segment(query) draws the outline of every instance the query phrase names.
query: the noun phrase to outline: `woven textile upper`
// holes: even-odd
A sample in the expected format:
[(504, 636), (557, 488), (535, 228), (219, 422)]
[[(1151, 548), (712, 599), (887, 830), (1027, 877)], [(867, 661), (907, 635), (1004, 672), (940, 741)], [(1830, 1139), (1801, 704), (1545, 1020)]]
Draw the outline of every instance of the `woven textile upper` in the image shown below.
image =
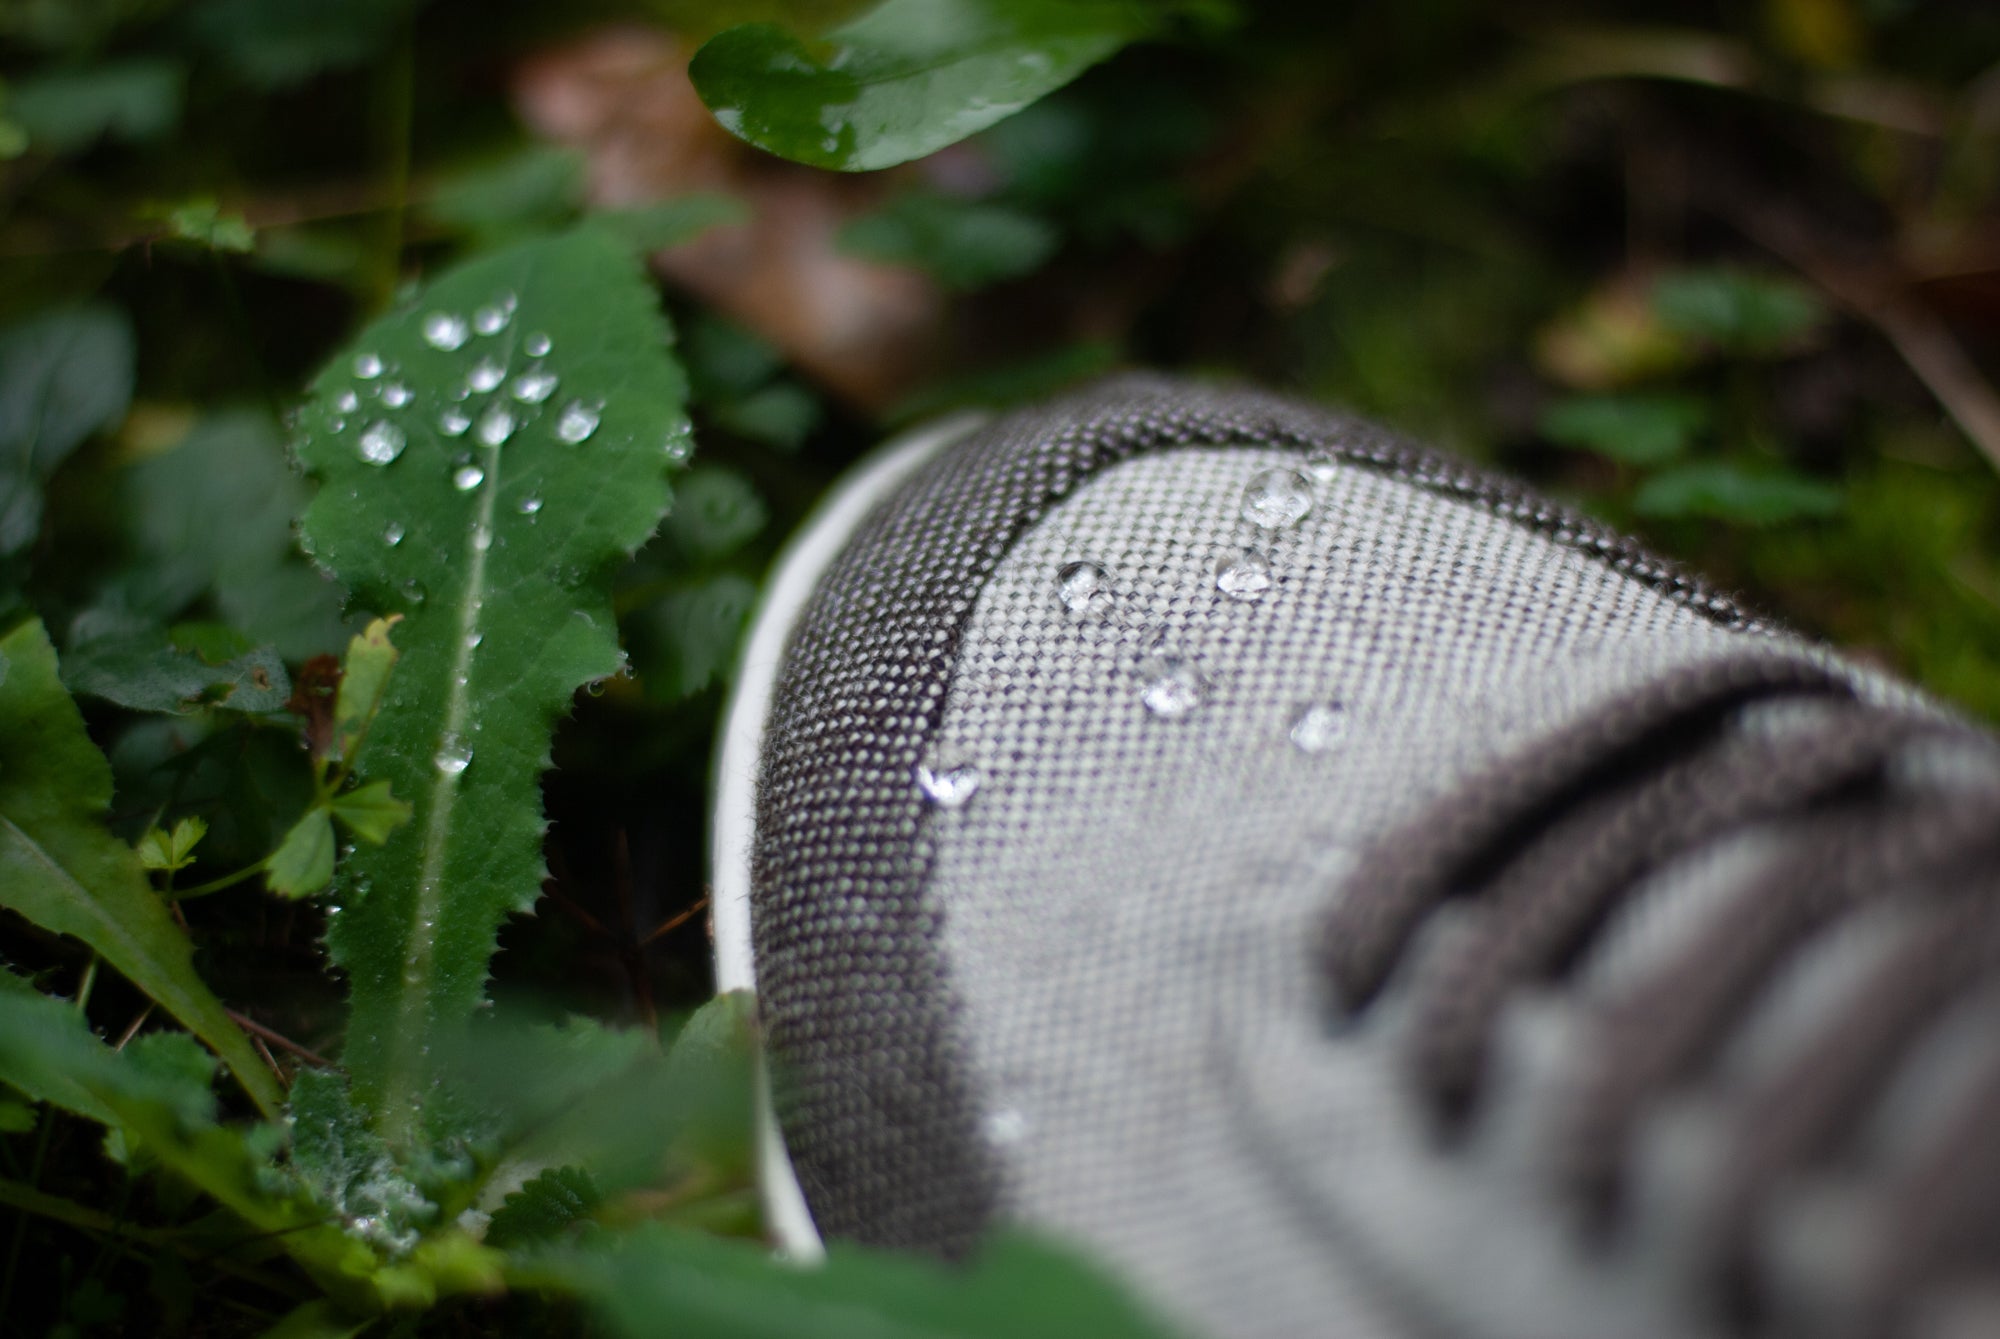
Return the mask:
[[(1549, 1198), (1548, 1110), (1565, 1101), (1565, 1064), (1590, 999), (1620, 990), (1763, 857), (1756, 832), (1675, 866), (1601, 932), (1579, 1003), (1508, 999), (1495, 1036), (1491, 1118), (1449, 1147), (1408, 1074), (1413, 1011), (1396, 990), (1344, 1023), (1330, 1013), (1324, 934), (1384, 837), (1430, 821), (1468, 783), (1678, 673), (1832, 684), (1854, 701), (1921, 711), (1904, 692), (1751, 620), (1727, 600), (1579, 517), (1368, 426), (1266, 397), (1131, 380), (1001, 421), (955, 444), (875, 512), (824, 577), (791, 645), (769, 721), (753, 859), (755, 956), (788, 1146), (823, 1232), (957, 1253), (1000, 1215), (1082, 1239), (1197, 1327), (1234, 1335), (1678, 1336), (1728, 1332), (1729, 1317), (1691, 1301), (1699, 1207), (1647, 1217), (1661, 1238), (1594, 1255)], [(1405, 925), (1404, 976), (1451, 951), (1458, 914), (1451, 908)]]

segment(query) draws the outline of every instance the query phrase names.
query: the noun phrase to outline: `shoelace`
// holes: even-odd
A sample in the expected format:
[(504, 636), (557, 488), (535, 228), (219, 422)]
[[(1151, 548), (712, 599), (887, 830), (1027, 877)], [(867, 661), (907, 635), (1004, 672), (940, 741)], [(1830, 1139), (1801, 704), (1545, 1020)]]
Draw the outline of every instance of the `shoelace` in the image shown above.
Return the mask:
[[(1847, 683), (1810, 660), (1766, 652), (1691, 667), (1598, 711), (1449, 797), (1363, 860), (1324, 926), (1323, 964), (1339, 1008), (1365, 1011), (1398, 971), (1423, 925), (1448, 902), (1458, 908), (1453, 931), (1408, 972), (1407, 1072), (1446, 1137), (1476, 1121), (1502, 1005), (1521, 991), (1571, 981), (1609, 925), (1651, 876), (1739, 831), (1782, 824), (1781, 857), (1734, 889), (1701, 930), (1589, 1008), (1590, 1026), (1556, 1138), (1561, 1191), (1587, 1232), (1601, 1238), (1616, 1228), (1627, 1159), (1639, 1124), (1661, 1099), (1699, 1080), (1767, 986), (1804, 946), (1868, 907), (1893, 902), (1909, 928), (1811, 1038), (1729, 1113), (1733, 1134), (1716, 1242), (1716, 1281), (1744, 1332), (1755, 1332), (1763, 1307), (1753, 1255), (1758, 1215), (1788, 1176), (1834, 1157), (1898, 1066), (1951, 1008), (1981, 989), (2000, 995), (2000, 769), (1959, 787), (1898, 784), (1896, 767), (1926, 747), (1963, 747), (2000, 757), (1987, 737), (1932, 716), (1857, 703)], [(2000, 1045), (1995, 1046), (1942, 1131), (1879, 1192), (1884, 1247), (1857, 1291), (1868, 1313), (1857, 1332), (1888, 1333), (1899, 1305), (1930, 1280), (2000, 1268)], [(1806, 703), (1811, 724), (1763, 731), (1744, 728), (1746, 707)]]

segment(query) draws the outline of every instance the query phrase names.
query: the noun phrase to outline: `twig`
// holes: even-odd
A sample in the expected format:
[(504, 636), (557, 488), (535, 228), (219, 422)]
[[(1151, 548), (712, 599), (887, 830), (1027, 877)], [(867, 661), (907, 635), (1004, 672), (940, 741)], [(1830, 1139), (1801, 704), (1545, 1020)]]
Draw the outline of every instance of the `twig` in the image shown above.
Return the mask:
[(308, 1063), (321, 1068), (334, 1068), (333, 1062), (246, 1016), (234, 1010), (224, 1009), (231, 1019), (246, 1031), (299, 1057)]
[(640, 941), (639, 947), (643, 948), (649, 946), (661, 937), (684, 924), (709, 905), (709, 898), (704, 895), (692, 905), (662, 923)]

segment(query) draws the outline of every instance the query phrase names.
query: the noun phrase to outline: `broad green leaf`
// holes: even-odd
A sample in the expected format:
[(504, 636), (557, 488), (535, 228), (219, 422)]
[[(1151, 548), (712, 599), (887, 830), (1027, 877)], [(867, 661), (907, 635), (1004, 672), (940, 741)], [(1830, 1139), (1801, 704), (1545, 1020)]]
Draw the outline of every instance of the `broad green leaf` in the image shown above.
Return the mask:
[(526, 1245), (537, 1245), (558, 1239), (571, 1225), (586, 1220), (603, 1198), (586, 1170), (575, 1167), (562, 1167), (545, 1170), (508, 1195), (491, 1219), (485, 1238), (487, 1244), (500, 1249), (513, 1249)]
[(724, 31), (700, 47), (689, 69), (698, 93), (725, 128), (760, 148), (812, 166), (851, 171), (883, 168), (929, 154), (985, 128), (1060, 87), (1131, 41), (1148, 36), (1160, 26), (1162, 6), (1116, 0), (887, 0), (811, 43), (774, 24), (748, 24)]
[(207, 832), (207, 823), (202, 817), (190, 815), (179, 820), (170, 832), (157, 827), (150, 828), (142, 837), (136, 848), (142, 868), (172, 872), (185, 868), (194, 862), (193, 851)]
[(78, 1047), (98, 1045), (83, 1015), (68, 1002), (45, 994), (12, 971), (0, 967), (0, 1080), (24, 1095), (109, 1126), (116, 1117), (77, 1076), (72, 1058)]
[(373, 1324), (371, 1319), (354, 1320), (325, 1299), (317, 1299), (299, 1305), (261, 1335), (259, 1339), (354, 1339)]
[(929, 274), (949, 290), (968, 291), (1033, 272), (1053, 255), (1060, 241), (1058, 231), (1045, 220), (1011, 207), (920, 193), (904, 193), (877, 212), (850, 221), (836, 236), (837, 245), (846, 252), (881, 263), (909, 266)]
[(412, 807), (392, 796), (389, 782), (378, 780), (334, 796), (328, 804), (333, 816), (365, 841), (380, 845), (398, 827), (410, 819)]
[(193, 970), (189, 942), (147, 883), (134, 852), (103, 828), (111, 792), (111, 768), (86, 734), (81, 716), (59, 680), (54, 650), (39, 622), (29, 622), (0, 641), (9, 669), (0, 686), (0, 903), (47, 930), (79, 938), (204, 1041), (224, 1060), (261, 1109), (274, 1112), (279, 1102), (277, 1087), (233, 1022)]
[(336, 751), (341, 758), (351, 760), (364, 734), (379, 711), (390, 675), (400, 654), (390, 636), (399, 615), (372, 621), (363, 632), (350, 639), (335, 700), (333, 719)]
[(271, 650), (261, 649), (219, 664), (211, 664), (199, 654), (180, 650), (161, 637), (104, 637), (73, 645), (62, 661), (64, 683), (76, 694), (97, 697), (134, 710), (182, 714), (213, 706), (253, 714), (280, 711), (291, 694), (290, 681), (282, 663)]
[(274, 893), (293, 898), (309, 896), (325, 888), (332, 878), (335, 866), (335, 841), (331, 816), (325, 808), (314, 807), (301, 817), (265, 863), (267, 885)]
[(486, 241), (508, 240), (553, 231), (574, 219), (584, 196), (586, 162), (580, 151), (537, 144), (527, 146), (492, 161), (476, 164), (440, 181), (424, 206), (426, 213), (444, 225)]
[(1827, 317), (1826, 305), (1817, 295), (1797, 282), (1774, 276), (1720, 267), (1677, 271), (1662, 276), (1652, 288), (1651, 307), (1660, 322), (1668, 331), (1736, 353), (1753, 355), (1779, 353), (1810, 335)]
[(578, 687), (621, 668), (608, 592), (609, 569), (647, 540), (667, 506), (666, 472), (686, 454), (685, 390), (655, 294), (632, 252), (590, 227), (473, 260), (443, 275), (407, 307), (375, 323), (319, 379), (301, 421), (300, 457), (322, 485), (301, 527), (310, 550), (376, 613), (403, 612), (396, 677), (359, 757), (359, 771), (413, 805), (416, 816), (380, 847), (360, 847), (344, 867), (349, 881), (327, 942), (351, 983), (353, 1011), (346, 1054), (358, 1101), (392, 1134), (407, 1133), (425, 1083), (425, 1048), (478, 1007), (500, 920), (533, 904), (542, 881), (540, 781), (552, 727)]
[(228, 409), (203, 417), (181, 441), (132, 465), (121, 482), (125, 509), (147, 567), (184, 566), (212, 595), (219, 613), (258, 644), (269, 645), (293, 662), (336, 649), (340, 645), (339, 591), (297, 553), (292, 521), (305, 506), (309, 492), (287, 463), (284, 440), (268, 414), (251, 409)]
[(999, 1235), (962, 1268), (834, 1243), (823, 1266), (804, 1269), (775, 1259), (761, 1243), (731, 1241), (648, 1224), (603, 1250), (550, 1251), (527, 1259), (513, 1271), (520, 1285), (574, 1293), (589, 1301), (621, 1339), (768, 1339), (1013, 1339), (1042, 1335), (1089, 1336), (1093, 1339), (1157, 1339), (1173, 1333), (1115, 1285), (1076, 1257), (1049, 1244), (1015, 1235)]
[(140, 59), (94, 64), (71, 70), (53, 71), (9, 84), (8, 112), (26, 131), (34, 148), (60, 156), (88, 148), (104, 138), (141, 143), (171, 132), (180, 116), (185, 71), (176, 63), (158, 59)]
[(1694, 397), (1673, 395), (1606, 395), (1568, 398), (1553, 406), (1542, 418), (1542, 434), (1559, 444), (1592, 450), (1611, 459), (1637, 466), (1664, 465), (1684, 455), (1693, 436), (1705, 428), (1709, 417), (1706, 403)]
[(1654, 476), (1638, 492), (1633, 502), (1641, 514), (1663, 517), (1705, 517), (1751, 526), (1773, 525), (1795, 520), (1824, 517), (1840, 512), (1844, 493), (1836, 486), (1789, 472), (1766, 468), (1750, 469), (1724, 462), (1706, 462), (1679, 466)]
[(0, 330), (0, 468), (43, 479), (86, 437), (121, 420), (130, 402), (134, 376), (134, 343), (128, 320), (113, 308), (91, 306), (47, 312)]

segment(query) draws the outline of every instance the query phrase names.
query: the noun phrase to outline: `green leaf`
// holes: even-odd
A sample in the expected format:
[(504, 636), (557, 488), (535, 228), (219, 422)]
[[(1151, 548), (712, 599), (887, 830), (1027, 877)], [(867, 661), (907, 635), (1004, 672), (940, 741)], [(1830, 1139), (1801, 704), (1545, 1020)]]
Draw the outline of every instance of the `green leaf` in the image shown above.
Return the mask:
[(393, 797), (389, 781), (376, 781), (337, 795), (329, 802), (332, 814), (363, 840), (379, 845), (384, 842), (394, 830), (408, 821), (412, 813), (411, 806)]
[(674, 509), (663, 526), (663, 539), (678, 556), (697, 563), (712, 561), (734, 552), (763, 529), (769, 518), (768, 510), (748, 480), (732, 470), (714, 466), (698, 466), (689, 470), (680, 483)]
[(1635, 506), (1642, 514), (1667, 518), (1706, 517), (1748, 526), (1764, 526), (1837, 514), (1843, 507), (1843, 494), (1839, 487), (1788, 472), (1769, 469), (1747, 469), (1724, 461), (1683, 465), (1654, 476), (1636, 493)]
[(255, 234), (241, 213), (224, 210), (213, 197), (202, 196), (172, 204), (157, 206), (145, 212), (145, 216), (159, 219), (163, 223), (170, 238), (218, 252), (247, 253), (255, 248)]
[(97, 1044), (82, 1013), (66, 1001), (45, 994), (13, 971), (0, 967), (0, 1033), (21, 1034), (18, 1044), (9, 1051), (6, 1036), (0, 1034), (0, 1079), (26, 1096), (106, 1125), (115, 1123), (115, 1116), (77, 1076), (71, 1058), (76, 1047)]
[(1541, 422), (1542, 434), (1558, 444), (1592, 450), (1613, 460), (1644, 467), (1663, 465), (1684, 456), (1693, 436), (1704, 429), (1710, 420), (1705, 402), (1693, 397), (1670, 395), (1611, 395), (1567, 398), (1546, 412)]
[(335, 749), (341, 759), (351, 762), (362, 740), (379, 711), (390, 675), (400, 655), (389, 636), (400, 615), (387, 618), (373, 620), (362, 633), (350, 639), (334, 706)]
[(586, 1220), (603, 1199), (586, 1170), (576, 1166), (547, 1169), (508, 1195), (492, 1219), (485, 1236), (486, 1244), (501, 1249), (513, 1249), (526, 1245), (537, 1245), (557, 1239), (573, 1224)]
[(275, 893), (293, 898), (309, 896), (325, 888), (332, 878), (335, 866), (335, 841), (331, 816), (325, 808), (314, 807), (301, 817), (266, 861), (267, 886)]
[(774, 24), (749, 24), (723, 31), (700, 48), (689, 67), (696, 90), (726, 129), (763, 149), (806, 164), (849, 171), (878, 169), (921, 157), (982, 130), (1067, 83), (1126, 44), (1158, 29), (1160, 7), (1121, 0), (960, 0), (945, 6), (930, 0), (886, 0), (811, 45)]
[(414, 5), (414, 0), (342, 0), (339, 4), (317, 0), (206, 0), (191, 9), (190, 24), (194, 33), (234, 74), (259, 87), (277, 88), (295, 85), (327, 69), (360, 64), (384, 48)]
[(666, 702), (692, 695), (728, 674), (735, 661), (738, 647), (757, 597), (757, 588), (749, 579), (734, 573), (722, 573), (690, 589), (671, 592), (631, 618), (633, 655), (649, 696)]
[(27, 1132), (35, 1128), (37, 1118), (34, 1108), (26, 1103), (8, 1098), (0, 1098), (0, 1134), (18, 1134)]
[(49, 931), (78, 937), (208, 1044), (225, 1062), (262, 1110), (275, 1111), (279, 1091), (243, 1036), (193, 970), (189, 942), (148, 885), (134, 853), (102, 827), (111, 792), (110, 767), (86, 734), (80, 713), (59, 682), (55, 653), (40, 623), (31, 621), (0, 641), (9, 669), (0, 686), (0, 903)]
[(580, 151), (537, 144), (524, 147), (497, 159), (469, 167), (440, 181), (426, 204), (425, 212), (442, 224), (488, 242), (550, 232), (572, 221), (583, 199), (586, 163)]
[(1019, 1235), (1000, 1234), (962, 1268), (834, 1243), (823, 1266), (806, 1269), (775, 1259), (761, 1243), (730, 1241), (648, 1224), (601, 1251), (546, 1252), (517, 1267), (513, 1276), (526, 1286), (576, 1293), (593, 1304), (616, 1335), (629, 1339), (782, 1339), (809, 1334), (818, 1339), (1012, 1339), (1027, 1335), (1087, 1335), (1095, 1339), (1157, 1339), (1172, 1333), (1115, 1285), (1066, 1251)]
[(175, 62), (157, 59), (138, 59), (97, 64), (78, 69), (51, 72), (13, 82), (8, 89), (8, 114), (24, 128), (33, 147), (58, 156), (78, 152), (106, 139), (137, 143), (154, 140), (170, 132), (180, 119), (185, 71)]
[(134, 346), (130, 324), (120, 311), (96, 306), (50, 311), (0, 330), (0, 466), (43, 479), (87, 436), (122, 420), (130, 403), (134, 377)]
[(711, 411), (716, 424), (742, 437), (788, 451), (796, 451), (820, 421), (822, 412), (819, 400), (803, 386), (784, 380), (739, 398), (717, 404)]
[(282, 662), (270, 649), (259, 649), (219, 664), (211, 664), (199, 654), (179, 650), (161, 636), (102, 637), (73, 646), (63, 659), (63, 681), (74, 693), (103, 699), (137, 711), (185, 714), (212, 706), (251, 714), (281, 711), (292, 690)]
[(748, 222), (752, 215), (748, 205), (734, 196), (695, 193), (626, 209), (594, 211), (590, 221), (622, 238), (633, 250), (648, 252), (680, 246), (717, 227), (737, 226)]
[(339, 589), (315, 572), (296, 550), (292, 521), (308, 502), (308, 490), (288, 465), (283, 440), (270, 416), (257, 410), (230, 409), (204, 417), (178, 444), (133, 464), (121, 482), (124, 505), (145, 561), (153, 567), (182, 564), (212, 593), (219, 613), (258, 644), (271, 645), (285, 658), (296, 661), (337, 648), (340, 634)]
[(1650, 294), (1653, 313), (1665, 328), (1681, 336), (1711, 343), (1725, 351), (1749, 355), (1764, 355), (1781, 352), (1807, 338), (1827, 317), (1825, 305), (1814, 292), (1789, 279), (1726, 268), (1682, 270), (1661, 276)]
[(325, 1299), (318, 1299), (300, 1304), (261, 1335), (259, 1339), (354, 1339), (374, 1323), (371, 1319), (354, 1320)]
[(177, 871), (194, 863), (193, 851), (207, 832), (207, 822), (200, 817), (191, 815), (180, 819), (169, 833), (157, 827), (150, 828), (142, 837), (136, 848), (141, 866), (147, 870)]
[(1060, 241), (1058, 231), (1044, 219), (1009, 207), (920, 193), (904, 193), (878, 211), (852, 220), (836, 236), (837, 247), (851, 254), (881, 263), (909, 266), (929, 274), (947, 289), (966, 292), (1035, 271), (1053, 255)]
[(578, 687), (621, 668), (607, 584), (611, 567), (643, 544), (667, 507), (666, 472), (686, 454), (685, 383), (667, 350), (671, 335), (637, 257), (608, 235), (590, 228), (479, 258), (443, 275), (409, 307), (375, 323), (319, 378), (301, 424), (300, 458), (322, 483), (301, 527), (309, 549), (369, 607), (405, 613), (397, 678), (360, 754), (359, 769), (414, 805), (414, 821), (347, 861), (352, 886), (329, 930), (330, 951), (352, 981), (352, 1037), (380, 1040), (348, 1050), (357, 1099), (392, 1133), (408, 1129), (425, 1086), (424, 1049), (477, 1008), (501, 919), (534, 903), (543, 877), (539, 775), (547, 763), (550, 731)]

